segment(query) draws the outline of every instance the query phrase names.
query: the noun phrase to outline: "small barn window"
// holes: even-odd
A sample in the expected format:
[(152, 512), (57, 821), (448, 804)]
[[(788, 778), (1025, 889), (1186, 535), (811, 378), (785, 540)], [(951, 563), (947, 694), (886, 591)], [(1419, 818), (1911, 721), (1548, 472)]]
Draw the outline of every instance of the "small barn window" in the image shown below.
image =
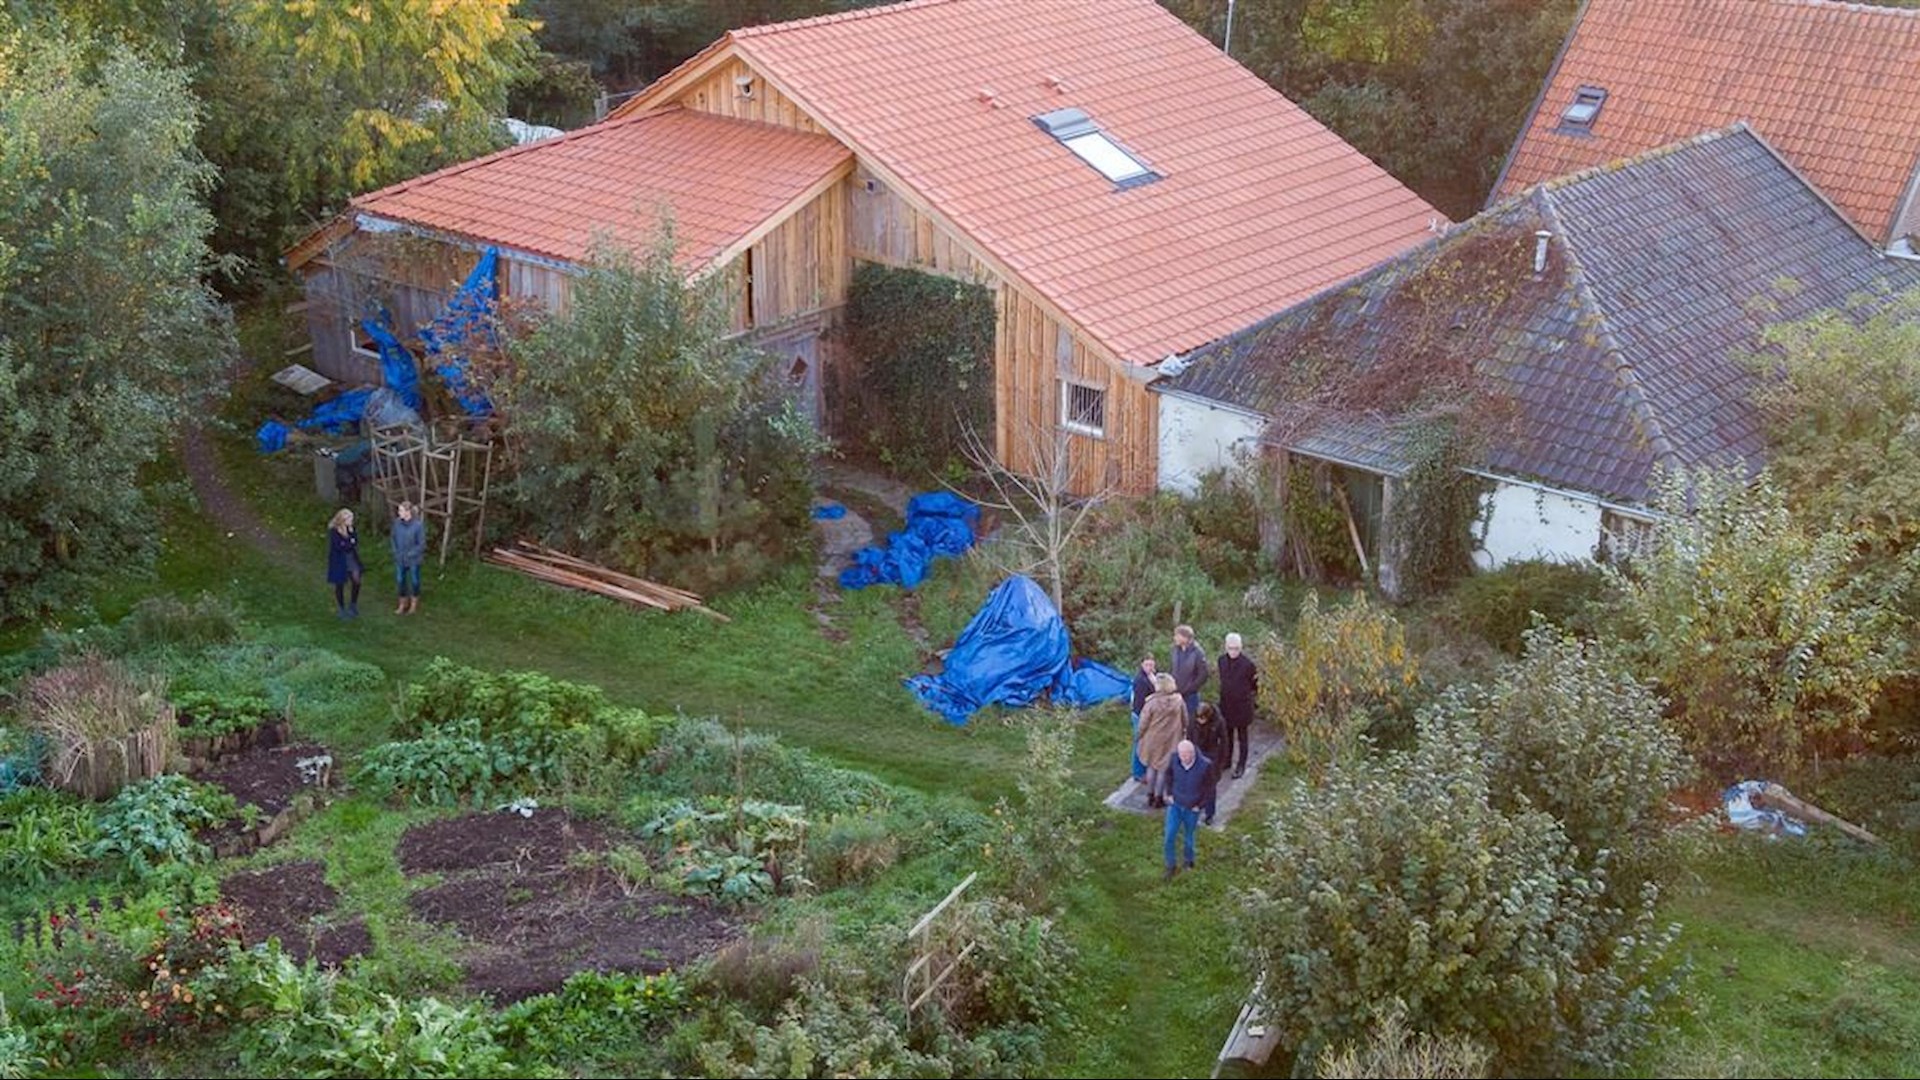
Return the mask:
[(1582, 132), (1590, 131), (1608, 96), (1604, 88), (1592, 86), (1580, 86), (1576, 92), (1575, 98), (1562, 114), (1560, 128), (1565, 131)]
[(1157, 180), (1158, 176), (1136, 157), (1113, 140), (1079, 108), (1064, 108), (1033, 117), (1035, 125), (1054, 137), (1083, 161), (1120, 187), (1125, 188)]
[(347, 321), (347, 329), (351, 350), (355, 353), (378, 359), (380, 355), (378, 345), (365, 329), (361, 320), (350, 317)]
[(1062, 425), (1069, 431), (1094, 437), (1104, 437), (1104, 388), (1071, 381), (1062, 381)]

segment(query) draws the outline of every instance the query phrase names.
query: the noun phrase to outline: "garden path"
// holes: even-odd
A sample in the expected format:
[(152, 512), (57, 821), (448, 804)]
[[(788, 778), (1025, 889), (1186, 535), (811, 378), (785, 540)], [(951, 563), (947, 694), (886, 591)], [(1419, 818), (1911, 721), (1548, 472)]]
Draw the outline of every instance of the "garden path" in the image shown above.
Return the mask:
[(231, 488), (225, 477), (217, 455), (205, 432), (199, 426), (188, 426), (182, 437), (181, 458), (202, 512), (216, 523), (226, 539), (240, 541), (279, 563), (286, 564), (295, 560), (292, 548), (283, 536), (271, 529), (246, 500)]
[[(1258, 779), (1262, 765), (1276, 753), (1284, 748), (1284, 739), (1266, 723), (1257, 723), (1252, 727), (1247, 767), (1244, 776), (1236, 780), (1229, 775), (1222, 777), (1219, 785), (1213, 831), (1221, 831), (1242, 806)], [(1118, 810), (1140, 814), (1159, 813), (1148, 809), (1146, 787), (1141, 783), (1129, 778), (1104, 800), (1106, 806)]]

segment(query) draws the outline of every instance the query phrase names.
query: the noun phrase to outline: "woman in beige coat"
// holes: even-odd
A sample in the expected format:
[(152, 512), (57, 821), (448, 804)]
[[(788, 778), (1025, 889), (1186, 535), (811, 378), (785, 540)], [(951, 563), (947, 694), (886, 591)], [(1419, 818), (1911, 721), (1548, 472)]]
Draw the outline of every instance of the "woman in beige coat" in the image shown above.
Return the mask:
[(1150, 809), (1165, 806), (1165, 767), (1184, 735), (1187, 719), (1186, 705), (1177, 690), (1175, 680), (1169, 673), (1155, 675), (1155, 692), (1149, 695), (1142, 707), (1138, 743), (1138, 756), (1147, 769), (1147, 777)]

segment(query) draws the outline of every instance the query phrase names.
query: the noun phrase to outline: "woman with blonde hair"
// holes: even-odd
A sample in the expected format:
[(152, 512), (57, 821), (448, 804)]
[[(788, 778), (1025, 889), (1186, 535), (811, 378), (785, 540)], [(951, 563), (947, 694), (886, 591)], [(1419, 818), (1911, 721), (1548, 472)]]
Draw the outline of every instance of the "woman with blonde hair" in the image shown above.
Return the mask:
[(1173, 676), (1165, 672), (1154, 675), (1155, 692), (1148, 696), (1142, 708), (1138, 742), (1138, 757), (1147, 770), (1148, 808), (1158, 808), (1165, 805), (1167, 764), (1179, 742), (1183, 740), (1188, 718), (1186, 707)]
[[(343, 507), (332, 516), (328, 529), (329, 547), (327, 580), (333, 586), (338, 618), (357, 618), (357, 605), (364, 568), (359, 555), (353, 512)], [(350, 584), (351, 588), (350, 599), (347, 591)]]
[(410, 614), (418, 611), (421, 582), (420, 574), (426, 547), (425, 524), (413, 502), (403, 501), (396, 506), (396, 518), (392, 526), (391, 541), (399, 598), (395, 614)]

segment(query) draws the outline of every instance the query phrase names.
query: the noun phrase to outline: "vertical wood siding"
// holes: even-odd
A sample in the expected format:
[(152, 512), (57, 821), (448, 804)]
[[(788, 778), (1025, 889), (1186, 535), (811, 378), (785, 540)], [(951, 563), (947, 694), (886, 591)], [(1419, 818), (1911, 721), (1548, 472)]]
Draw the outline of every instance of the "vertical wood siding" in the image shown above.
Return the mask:
[[(701, 81), (692, 85), (674, 101), (686, 109), (739, 119), (758, 121), (798, 130), (824, 134), (825, 130), (793, 102), (783, 95), (742, 60), (733, 58)], [(752, 94), (741, 96), (736, 78), (752, 77)]]

